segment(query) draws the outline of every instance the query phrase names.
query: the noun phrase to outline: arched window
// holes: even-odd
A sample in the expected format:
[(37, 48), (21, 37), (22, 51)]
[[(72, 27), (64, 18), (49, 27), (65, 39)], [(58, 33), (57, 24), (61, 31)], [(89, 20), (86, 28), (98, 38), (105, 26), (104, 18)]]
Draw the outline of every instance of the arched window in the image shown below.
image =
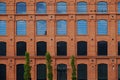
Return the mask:
[(16, 45), (17, 49), (17, 56), (24, 56), (26, 51), (26, 42), (20, 41), (19, 43), (18, 41)]
[(6, 42), (0, 42), (0, 56), (6, 56)]
[(42, 41), (38, 42), (37, 43), (37, 55), (40, 56), (45, 56), (45, 55), (47, 51), (47, 43)]
[(118, 55), (120, 55), (120, 40), (118, 43)]
[(15, 67), (17, 67), (16, 70), (16, 74), (17, 72), (16, 76), (17, 80), (24, 80), (24, 64), (19, 64)]
[(0, 64), (0, 79), (5, 80), (6, 80), (6, 76), (7, 78), (6, 73), (6, 65), (4, 64)]
[(118, 35), (120, 35), (120, 20), (118, 20)]
[(17, 28), (16, 34), (19, 35), (26, 35), (26, 21), (23, 21), (19, 20), (21, 21), (17, 21), (17, 27), (16, 30)]
[(108, 80), (108, 68), (107, 64), (98, 64), (98, 80)]
[(85, 2), (78, 2), (77, 5), (77, 12), (81, 14), (87, 13), (87, 3)]
[(19, 2), (15, 5), (17, 5), (16, 8), (16, 13), (19, 14), (26, 14), (26, 3), (24, 2)]
[(46, 12), (46, 3), (44, 2), (38, 2), (36, 5), (36, 12), (39, 14), (45, 14)]
[(80, 35), (86, 35), (87, 33), (87, 21), (85, 20), (81, 20), (77, 21), (77, 34)]
[(0, 20), (0, 35), (6, 35), (6, 21), (2, 20)]
[(46, 73), (47, 75), (46, 70), (46, 65), (44, 64), (38, 64), (37, 67), (37, 80), (47, 80)]
[(106, 24), (108, 24), (106, 20), (98, 20), (97, 24), (98, 28), (97, 26), (97, 31), (98, 35), (107, 35), (108, 33), (108, 25)]
[(57, 56), (67, 56), (67, 42), (61, 41), (59, 42), (57, 42)]
[(97, 52), (99, 56), (106, 56), (107, 54), (107, 42), (105, 41), (99, 41), (97, 44)]
[(67, 24), (66, 20), (60, 20), (58, 21), (57, 22), (57, 35), (66, 35), (67, 31)]
[(98, 2), (97, 5), (97, 12), (100, 13), (107, 13), (108, 11), (108, 6), (107, 2)]
[(118, 80), (120, 80), (120, 63), (118, 66)]
[(5, 14), (6, 12), (6, 3), (2, 2), (0, 2), (0, 14)]
[(85, 64), (78, 64), (77, 69), (77, 73), (78, 79), (76, 80), (87, 80), (87, 65)]
[(47, 30), (46, 26), (47, 28), (46, 21), (44, 20), (40, 20), (38, 21), (37, 22), (37, 27), (36, 32), (37, 30), (37, 35), (46, 35), (47, 34)]
[(65, 64), (58, 64), (57, 67), (57, 80), (67, 80), (67, 65)]
[(80, 56), (86, 56), (87, 54), (87, 42), (83, 41), (79, 41), (78, 43), (77, 41), (77, 55)]
[(120, 2), (118, 2), (118, 13), (120, 13)]
[(65, 14), (67, 11), (67, 6), (66, 2), (58, 2), (57, 5), (57, 13), (61, 14)]

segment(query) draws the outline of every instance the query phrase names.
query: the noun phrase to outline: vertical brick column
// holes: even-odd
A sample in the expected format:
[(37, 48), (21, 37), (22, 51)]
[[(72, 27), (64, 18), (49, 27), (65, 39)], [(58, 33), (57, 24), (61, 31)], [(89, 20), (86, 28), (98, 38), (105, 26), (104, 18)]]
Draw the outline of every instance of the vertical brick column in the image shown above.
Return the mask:
[(117, 69), (116, 65), (117, 67), (116, 63), (116, 59), (112, 58), (110, 58), (108, 66), (108, 80), (117, 80), (117, 71), (116, 73)]
[(9, 58), (11, 59), (8, 59), (8, 65), (6, 66), (7, 72), (7, 80), (15, 80), (15, 62), (13, 58)]
[[(36, 27), (35, 25), (36, 23), (34, 19), (35, 19), (35, 16), (31, 15), (28, 15), (27, 28), (28, 41), (27, 44), (27, 50), (30, 54), (30, 56), (35, 56), (36, 55), (35, 48), (36, 44), (35, 43), (35, 36), (36, 34), (35, 33), (36, 29), (35, 31)], [(34, 46), (33, 47), (33, 45), (34, 45)]]
[(55, 24), (56, 20), (55, 22), (55, 16), (53, 15), (48, 15), (48, 19), (49, 17), (47, 27), (48, 33), (49, 34), (47, 34), (49, 38), (48, 39), (48, 49), (46, 49), (50, 52), (51, 56), (55, 56), (56, 55), (55, 50), (56, 49), (55, 46)]
[(7, 56), (13, 56), (11, 57), (15, 56), (15, 49), (14, 51), (15, 47), (13, 46), (15, 46), (14, 42), (15, 32), (15, 28), (16, 30), (15, 26), (15, 22), (14, 15), (8, 15), (7, 27), (6, 25), (7, 29), (7, 31), (6, 29), (8, 38), (7, 45), (8, 46), (10, 47), (7, 47)]
[(74, 55), (75, 57), (76, 53), (75, 47), (77, 47), (73, 44), (77, 43), (75, 41), (75, 15), (69, 15), (69, 19), (67, 27), (68, 31), (68, 41), (69, 39), (68, 44), (68, 56), (70, 56)]
[(95, 42), (96, 38), (95, 39), (96, 31), (96, 20), (95, 22), (96, 18), (95, 20), (95, 15), (91, 15), (89, 16), (88, 29), (89, 39), (88, 52), (88, 56), (96, 56), (97, 55), (96, 50), (97, 46), (96, 45), (96, 40)]
[(94, 59), (89, 59), (88, 72), (87, 70), (88, 74), (88, 80), (97, 80), (96, 77), (97, 73), (96, 75), (96, 69), (97, 71), (96, 66), (96, 60)]

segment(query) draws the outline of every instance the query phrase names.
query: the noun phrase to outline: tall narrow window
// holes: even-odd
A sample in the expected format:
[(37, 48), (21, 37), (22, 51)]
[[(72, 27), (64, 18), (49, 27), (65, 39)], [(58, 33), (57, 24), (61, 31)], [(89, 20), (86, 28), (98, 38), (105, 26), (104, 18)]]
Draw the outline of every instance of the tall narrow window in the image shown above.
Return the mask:
[(106, 24), (108, 24), (106, 20), (98, 20), (97, 25), (98, 26), (97, 29), (97, 34), (100, 35), (107, 35), (108, 33), (108, 25)]
[(77, 72), (78, 80), (87, 80), (87, 65), (85, 64), (78, 64), (77, 68)]
[(16, 45), (17, 49), (17, 56), (24, 56), (26, 51), (26, 42), (20, 41), (19, 43), (18, 41)]
[(58, 2), (57, 5), (57, 13), (61, 14), (65, 14), (67, 11), (67, 6), (66, 2)]
[(6, 76), (7, 78), (6, 73), (6, 65), (4, 64), (0, 64), (0, 79), (5, 80), (6, 80)]
[(81, 20), (77, 21), (77, 34), (80, 35), (86, 35), (87, 33), (87, 21), (85, 20)]
[(16, 5), (16, 13), (19, 14), (26, 14), (26, 3), (24, 2), (18, 2)]
[(46, 12), (46, 3), (44, 2), (38, 2), (36, 5), (36, 10), (38, 11), (35, 11), (39, 14), (45, 14)]
[(107, 54), (107, 42), (105, 41), (99, 41), (97, 44), (97, 49), (99, 57), (100, 56), (106, 56)]
[(77, 5), (77, 12), (81, 14), (87, 13), (87, 3), (85, 2), (78, 2)]
[(67, 31), (67, 22), (64, 20), (60, 20), (58, 21), (57, 22), (57, 35), (66, 35)]
[(46, 75), (47, 74), (46, 71), (46, 65), (44, 64), (38, 64), (37, 67), (37, 80), (47, 80)]
[(107, 10), (108, 7), (107, 2), (98, 2), (97, 5), (97, 12), (100, 13), (107, 13), (108, 9)]
[(118, 43), (118, 55), (120, 55), (120, 40)]
[(59, 42), (57, 42), (57, 56), (67, 56), (67, 42), (61, 41)]
[(65, 64), (58, 64), (57, 67), (57, 80), (67, 80), (67, 65)]
[(16, 34), (19, 35), (26, 35), (26, 21), (17, 21), (17, 29)]
[(87, 54), (87, 42), (83, 41), (79, 41), (78, 43), (77, 41), (77, 55), (80, 56), (86, 56)]
[(118, 35), (120, 35), (120, 20), (118, 20)]
[(47, 50), (47, 46), (46, 42), (40, 41), (41, 42), (37, 42), (37, 55), (40, 56), (45, 56), (45, 54)]
[(108, 80), (108, 68), (107, 64), (98, 64), (98, 80)]
[(37, 30), (37, 35), (47, 35), (47, 30), (46, 26), (47, 28), (46, 21), (44, 20), (41, 20), (37, 21), (37, 28), (36, 32)]
[(118, 13), (120, 13), (120, 2), (118, 2)]
[(6, 42), (0, 42), (0, 56), (6, 56)]
[(0, 14), (6, 14), (6, 3), (2, 2), (0, 2)]
[(16, 67), (16, 74), (17, 72), (16, 76), (17, 80), (24, 80), (24, 64), (18, 64)]
[(120, 63), (118, 66), (118, 80), (120, 80)]
[(6, 21), (0, 21), (0, 36), (2, 36), (6, 35)]

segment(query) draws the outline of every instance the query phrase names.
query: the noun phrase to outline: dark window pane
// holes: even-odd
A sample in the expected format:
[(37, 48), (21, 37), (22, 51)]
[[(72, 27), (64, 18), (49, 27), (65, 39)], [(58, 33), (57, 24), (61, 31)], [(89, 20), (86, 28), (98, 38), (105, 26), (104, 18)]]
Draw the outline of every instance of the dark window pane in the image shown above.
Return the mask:
[(0, 79), (5, 80), (6, 80), (6, 76), (7, 78), (6, 73), (6, 65), (2, 64), (0, 64)]
[(118, 42), (118, 55), (120, 55), (120, 42)]
[(106, 20), (99, 20), (97, 24), (98, 25), (98, 29), (96, 30), (98, 30), (98, 34), (101, 35), (106, 35), (108, 32), (108, 25), (106, 24), (108, 24)]
[(24, 56), (26, 51), (26, 42), (17, 42), (17, 56)]
[(0, 14), (5, 14), (6, 12), (6, 3), (0, 2)]
[(63, 41), (59, 41), (61, 42), (57, 42), (57, 56), (67, 56), (67, 43)]
[(40, 64), (38, 65), (37, 66), (37, 80), (47, 80), (46, 73), (46, 65), (44, 64)]
[(20, 35), (26, 35), (26, 21), (17, 21), (17, 32), (16, 30), (17, 33), (15, 34)]
[(46, 35), (47, 34), (47, 30), (46, 25), (47, 27), (46, 22), (45, 20), (39, 20), (41, 21), (37, 21), (37, 28), (36, 32), (37, 30), (37, 35)]
[(120, 63), (118, 66), (118, 80), (120, 80)]
[(17, 80), (24, 80), (24, 64), (20, 64), (16, 66), (17, 68), (16, 67), (17, 71), (15, 72), (17, 72), (16, 77), (17, 75)]
[(67, 80), (67, 65), (63, 64), (58, 64), (57, 67), (57, 80)]
[(87, 42), (81, 41), (79, 42), (77, 42), (77, 55), (80, 56), (86, 56), (87, 54)]
[(87, 13), (87, 3), (85, 2), (78, 2), (77, 5), (77, 12), (81, 14)]
[(108, 71), (107, 64), (98, 64), (98, 80), (108, 80)]
[(78, 68), (77, 72), (78, 76), (78, 80), (87, 80), (87, 65), (85, 64), (78, 64)]
[(97, 8), (98, 11), (96, 12), (101, 13), (107, 13), (107, 2), (98, 2), (97, 7)]
[(105, 41), (99, 41), (97, 45), (98, 45), (98, 55), (102, 56), (107, 55), (107, 42)]
[(24, 2), (18, 2), (16, 8), (17, 6), (16, 11), (16, 13), (19, 14), (26, 14), (26, 3)]
[(58, 2), (57, 5), (57, 13), (61, 14), (65, 14), (67, 11), (67, 6), (66, 2)]
[(45, 56), (45, 54), (47, 50), (47, 46), (46, 42), (40, 41), (42, 42), (37, 42), (37, 55), (40, 56)]
[(85, 20), (81, 20), (77, 21), (77, 34), (80, 35), (86, 35), (87, 33), (87, 21)]
[(0, 21), (0, 35), (6, 35), (6, 21)]
[(64, 20), (60, 20), (58, 21), (57, 22), (57, 35), (66, 35), (67, 29), (67, 22)]
[(6, 42), (0, 42), (0, 56), (6, 56)]
[(102, 56), (106, 56), (107, 54), (107, 42), (105, 41), (100, 41), (97, 43), (98, 47), (97, 45), (98, 50), (96, 51), (98, 51), (98, 55)]
[(46, 3), (42, 2), (38, 2), (36, 5), (36, 7), (37, 13), (42, 14), (46, 13)]

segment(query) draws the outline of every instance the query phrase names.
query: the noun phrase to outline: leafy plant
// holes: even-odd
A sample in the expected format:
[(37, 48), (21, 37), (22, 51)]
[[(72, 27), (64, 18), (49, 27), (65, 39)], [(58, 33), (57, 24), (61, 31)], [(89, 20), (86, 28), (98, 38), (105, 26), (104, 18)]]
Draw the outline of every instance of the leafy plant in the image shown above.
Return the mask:
[(30, 60), (29, 53), (27, 52), (25, 52), (25, 58), (26, 62), (24, 66), (24, 80), (30, 80), (31, 78), (30, 70), (31, 72)]
[(46, 55), (46, 60), (47, 72), (47, 76), (48, 80), (53, 80), (53, 76), (51, 62), (52, 64), (51, 56), (49, 52), (47, 52)]
[(76, 75), (76, 71), (75, 62), (75, 57), (73, 56), (71, 56), (71, 61), (72, 73), (72, 80), (76, 80), (77, 79)]

